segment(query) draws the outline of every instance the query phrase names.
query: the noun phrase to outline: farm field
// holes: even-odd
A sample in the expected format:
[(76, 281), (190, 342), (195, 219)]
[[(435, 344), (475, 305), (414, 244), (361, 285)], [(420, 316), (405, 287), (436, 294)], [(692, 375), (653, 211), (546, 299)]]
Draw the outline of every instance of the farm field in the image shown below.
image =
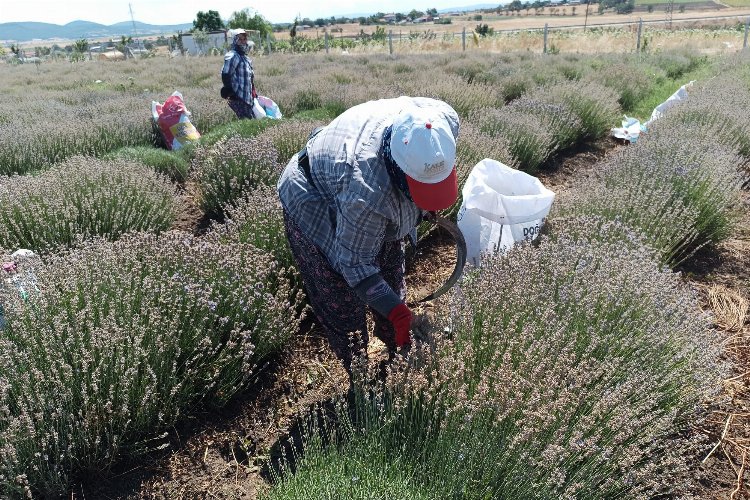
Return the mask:
[[(743, 110), (750, 101), (750, 60), (743, 52), (712, 56), (689, 50), (628, 54), (493, 52), (478, 47), (468, 52), (274, 55), (255, 58), (259, 93), (272, 97), (285, 115), (282, 120), (238, 121), (219, 97), (221, 57), (183, 58), (4, 66), (0, 80), (0, 246), (8, 263), (0, 296), (5, 324), (0, 336), (0, 496), (96, 498), (439, 498), (448, 491), (459, 497), (536, 498), (750, 497), (744, 473), (748, 439), (750, 232), (749, 196), (750, 122)], [(374, 342), (353, 392), (347, 393), (347, 378), (309, 314), (285, 238), (274, 185), (286, 161), (302, 147), (309, 131), (359, 102), (401, 95), (423, 95), (448, 101), (462, 118), (456, 166), (462, 183), (478, 161), (490, 157), (540, 178), (557, 195), (541, 239), (490, 259), (443, 298), (420, 308), (419, 345), (389, 365), (382, 380), (374, 372), (385, 353)], [(454, 251), (444, 236), (423, 226), (419, 253), (407, 263), (411, 299), (433, 289), (450, 272)], [(181, 92), (202, 139), (178, 151), (167, 151), (150, 123), (151, 101), (163, 102), (175, 89)], [(608, 136), (625, 114), (647, 121), (654, 106), (693, 79), (688, 98), (653, 123), (635, 144), (623, 145)], [(19, 247), (35, 250), (35, 258), (10, 257)], [(460, 201), (443, 214), (455, 220)]]
[[(553, 9), (548, 7), (540, 10), (538, 14), (531, 8), (528, 12), (524, 10), (511, 16), (500, 14), (490, 15), (484, 14), (481, 21), (474, 20), (473, 15), (465, 15), (452, 18), (452, 23), (445, 25), (429, 23), (402, 25), (385, 25), (386, 31), (393, 31), (394, 35), (430, 31), (440, 35), (447, 33), (460, 34), (464, 28), (468, 33), (475, 29), (478, 24), (485, 24), (497, 31), (514, 30), (543, 29), (545, 23), (552, 27), (584, 25), (586, 4), (557, 7)], [(675, 3), (673, 14), (673, 22), (682, 20), (723, 16), (735, 16), (744, 17), (750, 15), (750, 5), (739, 5), (735, 7), (709, 2), (684, 2), (685, 12), (679, 12), (679, 4)], [(665, 13), (663, 8), (655, 7), (652, 13), (645, 10), (646, 3), (631, 14), (618, 14), (608, 11), (602, 14), (597, 13), (597, 3), (589, 6), (588, 26), (624, 23), (636, 23), (641, 19), (645, 21), (665, 21)], [(363, 30), (369, 34), (376, 28), (353, 23), (332, 27), (341, 30), (332, 36), (355, 36)], [(325, 32), (321, 29), (311, 28), (300, 32), (303, 36), (314, 37), (323, 36)], [(288, 39), (289, 35), (287, 31), (273, 33), (278, 39)]]

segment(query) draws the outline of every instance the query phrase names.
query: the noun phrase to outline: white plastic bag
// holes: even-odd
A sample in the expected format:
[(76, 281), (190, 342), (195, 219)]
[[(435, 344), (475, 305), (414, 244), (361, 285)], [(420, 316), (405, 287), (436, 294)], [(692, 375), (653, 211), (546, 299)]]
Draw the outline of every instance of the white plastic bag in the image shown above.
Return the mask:
[(646, 128), (652, 122), (662, 117), (666, 112), (669, 109), (679, 102), (683, 100), (687, 99), (689, 90), (695, 81), (693, 80), (682, 86), (664, 102), (660, 104), (653, 110), (650, 118), (644, 125)]
[(539, 234), (544, 218), (549, 213), (555, 194), (544, 186), (537, 178), (491, 159), (483, 159), (472, 169), (462, 190), (463, 202), (458, 214), (458, 226), (466, 239), (467, 249), (467, 262), (479, 267), (481, 253), (506, 251), (516, 242), (533, 239)]
[(281, 119), (282, 115), (280, 110), (277, 104), (271, 99), (265, 96), (259, 95), (257, 98), (257, 100), (264, 109), (266, 117), (274, 119)]
[(253, 116), (255, 119), (259, 119), (266, 118), (266, 114), (265, 110), (261, 104), (259, 102), (258, 98), (254, 98), (253, 101), (252, 112), (253, 110)]
[(622, 121), (622, 127), (619, 127), (611, 129), (611, 133), (614, 137), (625, 140), (631, 143), (635, 143), (638, 139), (641, 133), (646, 131), (645, 126), (641, 124), (639, 120), (625, 115)]

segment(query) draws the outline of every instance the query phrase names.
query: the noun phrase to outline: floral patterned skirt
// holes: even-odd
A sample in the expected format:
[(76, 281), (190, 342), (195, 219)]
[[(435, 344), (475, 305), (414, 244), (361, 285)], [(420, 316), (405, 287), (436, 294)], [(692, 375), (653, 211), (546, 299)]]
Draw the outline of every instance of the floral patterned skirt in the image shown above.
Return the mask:
[(254, 118), (253, 110), (253, 106), (239, 99), (230, 99), (227, 101), (229, 106), (235, 113), (238, 118), (241, 119), (245, 118), (252, 119)]
[[(363, 303), (341, 275), (334, 270), (323, 253), (302, 231), (285, 210), (284, 213), (285, 228), (292, 252), (299, 268), (308, 300), (318, 321), (323, 327), (330, 346), (339, 359), (343, 361), (345, 367), (349, 372), (353, 355), (360, 353), (365, 349), (369, 338), (367, 330), (366, 314), (368, 307)], [(376, 264), (380, 267), (382, 277), (403, 300), (406, 292), (404, 276), (405, 262), (403, 241), (385, 242), (376, 259)], [(395, 351), (395, 333), (391, 323), (372, 309), (375, 325), (374, 333), (388, 348), (391, 352)]]

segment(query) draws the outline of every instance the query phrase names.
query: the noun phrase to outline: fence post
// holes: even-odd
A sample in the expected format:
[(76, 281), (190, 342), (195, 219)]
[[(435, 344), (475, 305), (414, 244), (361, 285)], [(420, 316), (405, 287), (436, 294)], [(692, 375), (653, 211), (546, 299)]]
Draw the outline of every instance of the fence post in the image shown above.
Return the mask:
[(267, 33), (266, 36), (266, 41), (268, 53), (270, 56), (271, 52), (271, 48), (270, 33)]
[(643, 23), (642, 18), (639, 18), (639, 21), (637, 33), (637, 53), (640, 53), (641, 49), (641, 36)]
[(389, 54), (392, 55), (393, 53), (393, 34), (392, 30), (389, 30)]
[(746, 19), (744, 35), (743, 49), (747, 48), (748, 36), (748, 32), (750, 28), (750, 18)]
[(543, 42), (543, 54), (547, 54), (547, 49), (548, 29), (548, 23), (545, 23), (544, 29)]
[(466, 29), (464, 26), (462, 33), (462, 50), (465, 51), (466, 49)]

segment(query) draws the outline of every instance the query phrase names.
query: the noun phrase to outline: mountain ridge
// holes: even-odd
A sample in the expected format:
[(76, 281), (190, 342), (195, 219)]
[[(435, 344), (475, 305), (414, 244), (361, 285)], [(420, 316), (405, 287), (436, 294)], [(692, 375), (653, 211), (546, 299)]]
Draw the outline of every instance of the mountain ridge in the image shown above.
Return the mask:
[[(35, 40), (69, 40), (103, 38), (118, 38), (122, 36), (134, 36), (133, 21), (124, 21), (108, 25), (82, 20), (75, 20), (63, 25), (33, 21), (0, 23), (0, 42), (27, 42)], [(168, 34), (173, 34), (179, 31), (188, 31), (193, 28), (192, 22), (188, 23), (168, 25), (156, 25), (135, 21), (135, 32), (138, 36)], [(475, 4), (466, 6), (437, 9), (439, 13), (471, 11), (498, 7), (498, 3), (492, 4)], [(368, 14), (349, 14), (334, 16), (353, 18), (373, 15), (373, 12)]]
[[(63, 25), (31, 21), (27, 22), (16, 22), (0, 23), (0, 41), (17, 42), (26, 42), (36, 40), (46, 40), (61, 39), (70, 40), (100, 38), (118, 38), (122, 36), (134, 36), (133, 21), (120, 22), (110, 25), (81, 20), (75, 20)], [(141, 36), (146, 35), (171, 34), (180, 31), (187, 31), (192, 28), (192, 23), (169, 25), (154, 25), (135, 21), (135, 34)]]

